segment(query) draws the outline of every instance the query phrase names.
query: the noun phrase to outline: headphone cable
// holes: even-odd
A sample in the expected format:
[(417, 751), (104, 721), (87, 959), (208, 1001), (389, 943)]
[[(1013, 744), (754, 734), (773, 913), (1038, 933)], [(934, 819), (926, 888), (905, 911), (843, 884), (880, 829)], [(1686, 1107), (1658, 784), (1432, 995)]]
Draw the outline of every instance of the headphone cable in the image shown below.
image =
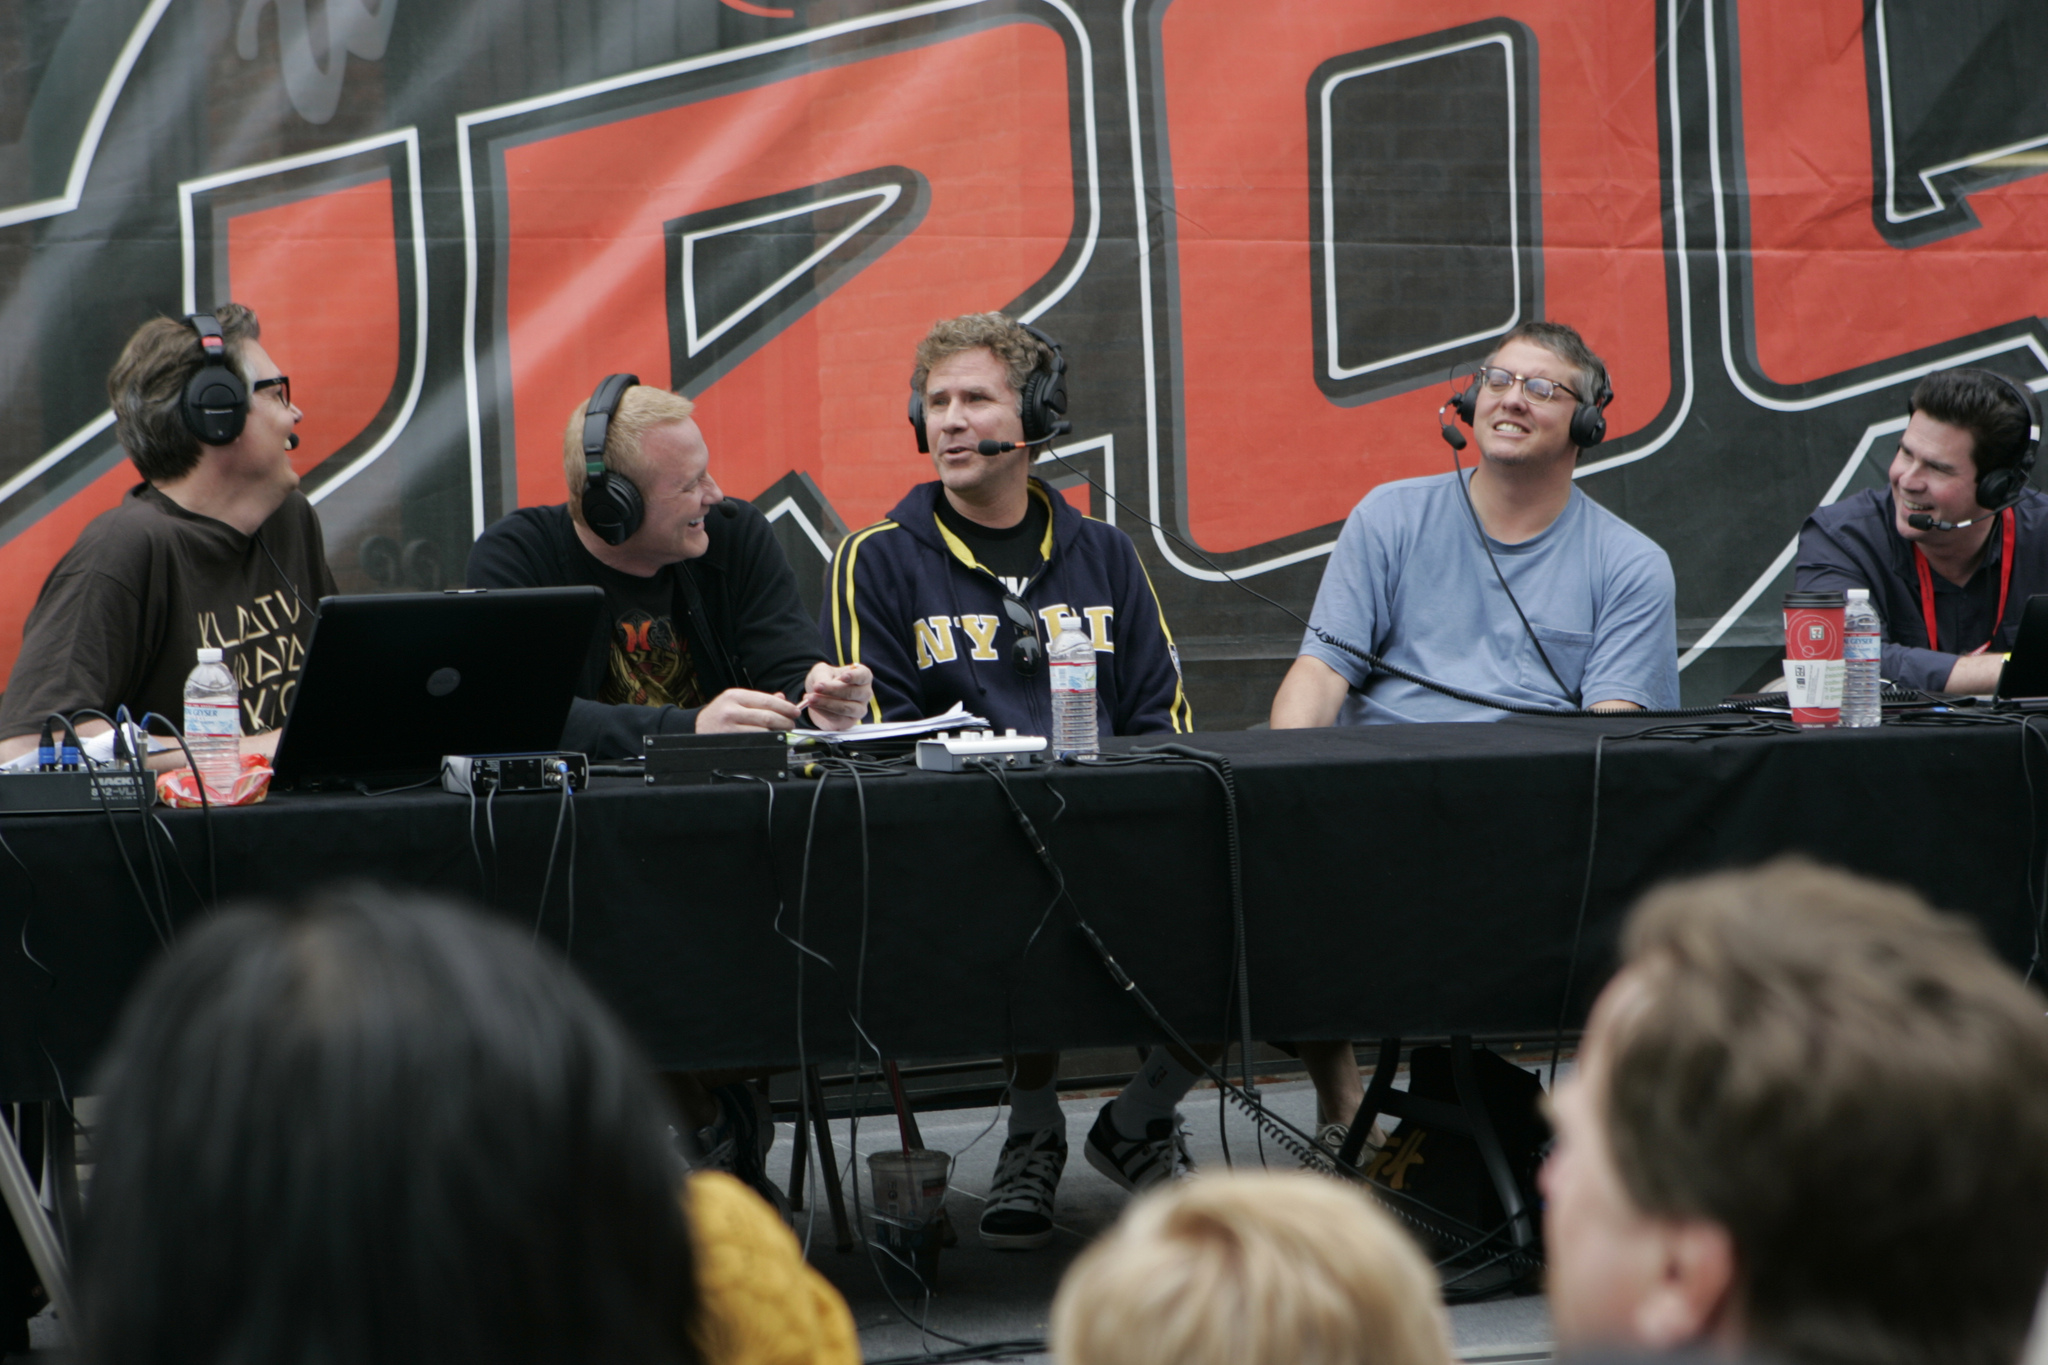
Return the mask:
[(1558, 672), (1506, 579), (1492, 548), (1490, 536), (1479, 521), (1459, 456), (1458, 448), (1454, 446), (1451, 453), (1454, 466), (1454, 480), (1460, 492), (1462, 504), (1499, 583), (1545, 667), (1564, 695), (1575, 708), (1581, 706), (1582, 696), (1580, 691), (1567, 685)]
[(260, 529), (251, 535), (255, 543), (269, 561), (278, 575), (284, 582), (298, 604), (302, 613), (311, 614), (317, 621), (318, 613), (316, 608), (308, 606), (290, 575), (285, 572), (263, 538)]

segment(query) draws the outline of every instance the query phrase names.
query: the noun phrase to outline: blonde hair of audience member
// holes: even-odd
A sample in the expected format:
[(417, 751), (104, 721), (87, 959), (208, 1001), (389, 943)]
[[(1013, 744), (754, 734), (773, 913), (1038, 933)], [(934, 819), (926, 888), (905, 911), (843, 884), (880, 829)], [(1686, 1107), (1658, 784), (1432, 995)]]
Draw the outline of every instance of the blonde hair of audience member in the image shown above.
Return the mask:
[[(692, 419), (694, 404), (690, 398), (650, 385), (634, 385), (625, 389), (607, 427), (604, 456), (607, 468), (637, 483), (644, 477), (640, 440), (649, 431), (668, 424)], [(581, 499), (588, 477), (587, 462), (582, 448), (583, 427), (588, 405), (588, 397), (575, 407), (564, 430), (564, 473), (571, 519), (582, 525)]]
[(1448, 1333), (1436, 1278), (1407, 1236), (1360, 1192), (1320, 1176), (1275, 1174), (1213, 1174), (1173, 1185), (1136, 1201), (1112, 1229), (1077, 1259), (1064, 1277), (1052, 1310), (1052, 1348), (1061, 1365), (1448, 1365)]

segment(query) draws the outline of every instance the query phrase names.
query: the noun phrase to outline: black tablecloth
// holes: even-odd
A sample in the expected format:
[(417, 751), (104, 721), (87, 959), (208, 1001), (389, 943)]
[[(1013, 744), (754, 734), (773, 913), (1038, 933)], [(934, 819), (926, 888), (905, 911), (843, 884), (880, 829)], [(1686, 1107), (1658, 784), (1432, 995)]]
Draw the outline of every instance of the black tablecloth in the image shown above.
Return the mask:
[[(856, 1001), (866, 1035), (888, 1055), (930, 1057), (1143, 1041), (1153, 1032), (1052, 899), (1052, 885), (988, 775), (915, 774), (775, 783), (749, 783), (655, 790), (618, 778), (576, 797), (575, 924), (571, 942), (559, 864), (543, 933), (570, 954), (661, 1064), (702, 1066), (849, 1058)], [(1193, 736), (1231, 759), (1238, 793), (1254, 1033), (1266, 1039), (1549, 1030), (1556, 1023), (1586, 870), (1596, 737), (1633, 735), (1644, 721), (1510, 719), (1499, 723)], [(1887, 727), (1880, 731), (1609, 740), (1604, 747), (1598, 842), (1571, 1013), (1575, 1021), (1610, 968), (1615, 928), (1631, 900), (1659, 878), (1797, 850), (1909, 884), (1980, 921), (1999, 953), (2018, 965), (2033, 951), (2027, 868), (2035, 820), (2018, 726)], [(1179, 1029), (1198, 1040), (1224, 1037), (1231, 940), (1223, 787), (1203, 768), (1051, 769), (1008, 779), (1105, 943)], [(27, 871), (0, 856), (0, 1096), (28, 1100), (83, 1086), (133, 979), (158, 948), (103, 815), (7, 818), (0, 830)], [(475, 898), (480, 890), (465, 799), (426, 790), (385, 796), (290, 796), (213, 816), (221, 900), (286, 896), (337, 878), (368, 877)], [(560, 804), (552, 795), (498, 799), (495, 909), (530, 926)], [(164, 812), (186, 873), (208, 885), (205, 832), (198, 812)], [(114, 820), (151, 896), (136, 812)], [(193, 885), (171, 870), (173, 909), (187, 923), (199, 910)], [(784, 934), (813, 948), (798, 1012), (800, 956)], [(2048, 749), (2036, 740), (2035, 784), (2048, 783)]]

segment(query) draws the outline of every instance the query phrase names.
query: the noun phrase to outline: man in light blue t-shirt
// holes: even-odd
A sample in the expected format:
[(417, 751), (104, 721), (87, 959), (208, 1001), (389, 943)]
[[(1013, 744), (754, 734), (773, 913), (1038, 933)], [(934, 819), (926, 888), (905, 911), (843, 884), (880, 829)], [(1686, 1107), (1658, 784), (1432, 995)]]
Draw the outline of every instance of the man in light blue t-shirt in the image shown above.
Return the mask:
[[(1661, 547), (1578, 491), (1571, 476), (1581, 447), (1598, 439), (1600, 410), (1611, 397), (1604, 365), (1569, 326), (1535, 321), (1515, 327), (1486, 362), (1468, 415), (1480, 455), (1462, 490), (1455, 473), (1398, 481), (1374, 489), (1351, 513), (1334, 549), (1311, 616), (1314, 627), (1413, 672), (1463, 689), (1523, 705), (1620, 711), (1678, 706), (1673, 572)], [(1272, 729), (1367, 723), (1498, 719), (1508, 713), (1443, 695), (1369, 667), (1310, 631), (1274, 699)], [(1363, 1097), (1348, 1043), (1304, 1042), (1301, 1048), (1334, 1140)]]

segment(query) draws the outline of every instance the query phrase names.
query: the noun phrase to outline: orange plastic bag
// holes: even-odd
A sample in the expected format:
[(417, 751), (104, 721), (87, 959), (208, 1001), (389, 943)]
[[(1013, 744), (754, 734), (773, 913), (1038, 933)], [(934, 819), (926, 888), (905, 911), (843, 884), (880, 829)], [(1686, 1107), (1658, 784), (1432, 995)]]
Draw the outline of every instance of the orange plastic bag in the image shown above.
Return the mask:
[[(260, 754), (248, 754), (241, 757), (241, 770), (236, 779), (232, 797), (225, 799), (209, 790), (208, 799), (213, 807), (254, 805), (265, 800), (273, 773), (268, 760)], [(201, 806), (198, 777), (192, 768), (186, 767), (159, 773), (155, 781), (159, 801), (175, 808), (197, 808)]]

